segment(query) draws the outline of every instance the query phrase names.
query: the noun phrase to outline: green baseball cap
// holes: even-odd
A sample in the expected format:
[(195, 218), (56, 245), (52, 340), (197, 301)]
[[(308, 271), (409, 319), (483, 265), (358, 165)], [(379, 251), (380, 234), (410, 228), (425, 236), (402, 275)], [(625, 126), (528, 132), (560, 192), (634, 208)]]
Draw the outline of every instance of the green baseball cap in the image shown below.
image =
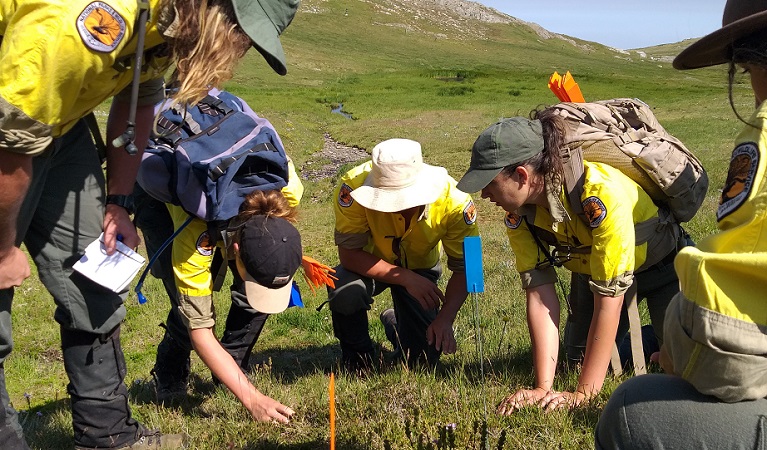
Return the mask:
[(542, 134), (542, 126), (540, 120), (531, 120), (521, 117), (514, 117), (501, 120), (488, 128), (481, 133), (473, 145), (470, 166), (468, 170), (457, 184), (458, 189), (468, 193), (477, 192), (487, 186), (504, 167), (525, 161), (543, 151), (544, 145)]
[(232, 0), (232, 2), (239, 26), (250, 38), (255, 48), (259, 51), (273, 69), (280, 75), (285, 75), (287, 71), (285, 54), (279, 39), (280, 34), (286, 29), (291, 22), (298, 8), (300, 0)]

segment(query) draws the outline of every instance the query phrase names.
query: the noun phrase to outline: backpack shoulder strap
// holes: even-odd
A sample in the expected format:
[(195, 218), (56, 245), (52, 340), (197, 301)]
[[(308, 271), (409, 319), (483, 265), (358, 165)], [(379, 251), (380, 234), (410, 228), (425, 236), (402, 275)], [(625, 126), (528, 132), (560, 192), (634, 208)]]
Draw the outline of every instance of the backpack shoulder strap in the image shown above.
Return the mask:
[(588, 222), (580, 200), (584, 190), (584, 183), (585, 177), (584, 170), (583, 153), (582, 149), (578, 143), (574, 143), (562, 149), (563, 179), (563, 183), (566, 194), (570, 204), (571, 210), (585, 222)]
[(204, 113), (211, 114), (208, 108), (216, 110), (226, 115), (234, 111), (233, 109), (222, 100), (212, 95), (208, 94), (198, 103), (200, 108)]

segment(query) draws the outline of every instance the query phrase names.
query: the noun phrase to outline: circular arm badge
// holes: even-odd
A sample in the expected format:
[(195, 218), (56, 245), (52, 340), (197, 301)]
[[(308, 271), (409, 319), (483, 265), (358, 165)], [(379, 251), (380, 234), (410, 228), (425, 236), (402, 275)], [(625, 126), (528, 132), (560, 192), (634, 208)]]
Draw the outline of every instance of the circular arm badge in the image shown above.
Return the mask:
[(582, 205), (583, 210), (591, 228), (597, 228), (603, 221), (607, 215), (607, 210), (603, 202), (597, 196), (591, 196), (583, 200)]
[(120, 43), (125, 35), (126, 27), (124, 19), (110, 6), (103, 2), (93, 2), (88, 5), (77, 18), (77, 29), (83, 41), (87, 47), (97, 52), (106, 53), (112, 52)]

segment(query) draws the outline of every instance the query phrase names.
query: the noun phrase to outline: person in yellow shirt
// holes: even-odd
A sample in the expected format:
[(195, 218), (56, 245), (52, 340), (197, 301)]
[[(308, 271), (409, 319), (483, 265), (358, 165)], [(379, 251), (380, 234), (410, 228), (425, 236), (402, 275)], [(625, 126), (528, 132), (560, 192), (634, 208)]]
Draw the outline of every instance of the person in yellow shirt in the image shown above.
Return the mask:
[[(626, 175), (609, 165), (584, 161), (584, 180), (581, 200), (587, 221), (574, 213), (562, 181), (564, 174), (560, 151), (563, 147), (566, 127), (562, 118), (552, 109), (542, 109), (534, 112), (531, 119), (518, 117), (501, 120), (481, 133), (473, 145), (470, 167), (458, 184), (459, 189), (469, 192), (481, 191), (483, 196), (505, 210), (507, 232), (526, 294), (528, 324), (532, 345), (535, 385), (532, 389), (520, 389), (505, 398), (498, 407), (499, 414), (510, 414), (530, 404), (549, 410), (577, 406), (596, 395), (602, 388), (614, 343), (622, 341), (628, 327), (623, 298), (633, 283), (637, 284), (638, 298), (645, 298), (656, 329), (660, 329), (667, 304), (678, 289), (678, 281), (671, 262), (683, 237), (682, 229), (672, 221), (660, 220), (670, 214), (655, 205), (647, 193)], [(553, 387), (558, 358), (560, 303), (555, 289), (556, 273), (553, 267), (562, 265), (572, 272), (571, 292), (567, 298), (568, 316), (564, 339), (568, 361), (582, 364), (578, 385), (571, 391), (557, 391)], [(657, 232), (646, 242), (637, 241), (635, 226), (646, 221), (658, 221)]]
[(767, 101), (767, 3), (747, 0), (728, 0), (724, 8), (722, 28), (705, 36), (681, 52), (674, 60), (674, 67), (683, 70), (722, 64), (729, 64), (729, 88), (732, 93), (736, 69), (749, 73), (756, 109), (747, 120), (731, 105), (735, 114), (745, 125), (736, 139), (716, 216), (719, 232), (701, 241), (697, 248), (684, 248), (677, 257), (675, 263), (682, 289), (669, 305), (665, 321), (665, 339), (659, 355), (664, 374), (652, 374), (633, 378), (623, 383), (612, 393), (595, 429), (595, 446), (600, 449), (645, 448), (668, 448), (681, 449), (720, 448), (760, 449), (767, 447), (767, 308), (763, 293), (767, 280)]
[[(239, 344), (246, 347), (249, 355), (268, 316), (282, 312), (288, 307), (294, 275), (302, 262), (301, 237), (294, 225), (298, 213), (281, 191), (254, 191), (244, 199), (239, 215), (228, 222), (226, 242), (221, 243), (233, 276), (232, 303), (227, 319), (227, 324), (245, 321), (250, 339)], [(180, 232), (173, 242), (172, 253), (172, 266), (177, 290), (172, 315), (184, 325), (187, 331), (185, 335), (175, 337), (175, 342), (186, 341), (211, 370), (214, 376), (230, 389), (250, 413), (254, 420), (288, 422), (294, 410), (259, 392), (250, 382), (240, 366), (248, 361), (235, 361), (240, 354), (222, 346), (214, 334), (216, 316), (212, 296), (213, 274), (211, 270), (216, 249), (212, 246), (207, 223), (196, 218)], [(180, 363), (189, 365), (189, 350), (178, 355), (158, 351), (156, 369), (164, 364)], [(180, 227), (189, 216), (180, 206), (167, 205), (175, 227)]]
[[(120, 234), (128, 247), (136, 247), (140, 240), (130, 218), (133, 208), (131, 196), (140, 158), (152, 125), (154, 104), (164, 96), (164, 71), (175, 64), (174, 78), (181, 86), (174, 99), (181, 104), (193, 103), (231, 77), (234, 67), (250, 47), (255, 47), (278, 73), (286, 74), (285, 56), (278, 37), (295, 15), (299, 0), (237, 0), (120, 2), (112, 0), (48, 0), (44, 2), (21, 0), (0, 2), (0, 248), (0, 448), (28, 449), (6, 389), (3, 362), (12, 350), (11, 313), (13, 292), (31, 273), (26, 254), (20, 248), (22, 241), (37, 266), (39, 276), (56, 303), (55, 319), (61, 326), (62, 354), (68, 380), (75, 448), (182, 448), (186, 437), (151, 431), (131, 417), (125, 380), (125, 364), (120, 342), (120, 325), (126, 313), (123, 303), (127, 293), (112, 293), (73, 272), (72, 265), (103, 231), (105, 249), (110, 255)], [(85, 117), (104, 101), (113, 98), (107, 124), (106, 177)], [(131, 84), (135, 74), (138, 82), (136, 102)]]
[[(280, 302), (275, 307), (247, 293), (247, 284), (241, 275), (232, 240), (241, 234), (228, 231), (240, 229), (237, 224), (258, 219), (281, 218), (280, 222), (295, 223), (296, 211), (304, 189), (289, 156), (287, 185), (280, 191), (254, 191), (243, 199), (240, 216), (229, 220), (225, 230), (211, 229), (210, 224), (197, 217), (185, 224), (190, 216), (182, 207), (157, 200), (148, 193), (156, 189), (167, 190), (168, 179), (146, 180), (147, 175), (160, 175), (150, 170), (140, 176), (135, 189), (136, 209), (135, 221), (145, 240), (148, 256), (158, 258), (151, 268), (153, 274), (162, 280), (171, 303), (163, 338), (158, 347), (155, 365), (152, 371), (158, 403), (167, 403), (186, 394), (190, 369), (190, 352), (194, 349), (208, 366), (216, 379), (222, 381), (250, 411), (254, 419), (287, 421), (290, 414), (283, 413), (285, 407), (254, 389), (243, 372), (247, 369), (251, 353), (270, 314), (281, 312), (288, 304)], [(225, 263), (235, 278), (230, 290), (232, 303), (226, 318), (226, 327), (220, 343), (213, 334), (216, 317), (211, 293), (218, 289), (217, 280), (222, 280), (226, 270)], [(211, 89), (211, 94), (221, 99), (225, 95), (253, 119), (255, 128), (274, 130), (269, 120), (257, 116), (245, 102), (225, 92)], [(295, 248), (288, 247), (281, 252), (268, 252), (275, 264), (260, 261), (265, 267), (252, 267), (250, 273), (279, 268), (279, 257), (291, 258)], [(301, 258), (301, 246), (296, 233), (283, 223), (278, 231), (289, 232)], [(171, 249), (156, 255), (176, 229), (179, 233), (171, 242)], [(237, 240), (238, 247), (257, 248), (254, 243)], [(223, 242), (220, 236), (211, 236), (211, 231), (222, 232), (231, 242)], [(279, 136), (274, 132), (278, 145), (283, 147)], [(291, 267), (290, 278), (297, 268)], [(267, 245), (259, 238), (259, 245)]]
[[(329, 289), (328, 301), (332, 314), (334, 333), (340, 342), (343, 367), (352, 371), (369, 369), (377, 361), (369, 331), (368, 312), (375, 296), (387, 289), (391, 290), (394, 310), (386, 310), (382, 317), (388, 327), (387, 336), (410, 364), (436, 365), (441, 353), (455, 353), (456, 345), (452, 325), (467, 295), (462, 245), (465, 237), (478, 235), (475, 206), (469, 195), (456, 189), (455, 182), (444, 169), (423, 163), (420, 143), (407, 139), (390, 139), (377, 144), (372, 151), (372, 160), (350, 170), (342, 176), (334, 192), (335, 227), (334, 237), (341, 264), (335, 268), (338, 279), (335, 289)], [(436, 284), (441, 275), (440, 256), (443, 248), (447, 256), (447, 265), (452, 272), (444, 292)]]

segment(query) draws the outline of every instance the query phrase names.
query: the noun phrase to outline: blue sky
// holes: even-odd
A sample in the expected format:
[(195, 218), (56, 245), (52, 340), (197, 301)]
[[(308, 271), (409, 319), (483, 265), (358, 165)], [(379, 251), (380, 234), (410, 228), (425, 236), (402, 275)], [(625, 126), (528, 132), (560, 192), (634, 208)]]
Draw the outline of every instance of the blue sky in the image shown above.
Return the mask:
[(473, 0), (525, 21), (537, 23), (547, 30), (622, 49), (630, 49), (675, 42), (694, 37), (700, 37), (720, 27), (725, 0), (589, 0), (585, 1), (569, 0)]

